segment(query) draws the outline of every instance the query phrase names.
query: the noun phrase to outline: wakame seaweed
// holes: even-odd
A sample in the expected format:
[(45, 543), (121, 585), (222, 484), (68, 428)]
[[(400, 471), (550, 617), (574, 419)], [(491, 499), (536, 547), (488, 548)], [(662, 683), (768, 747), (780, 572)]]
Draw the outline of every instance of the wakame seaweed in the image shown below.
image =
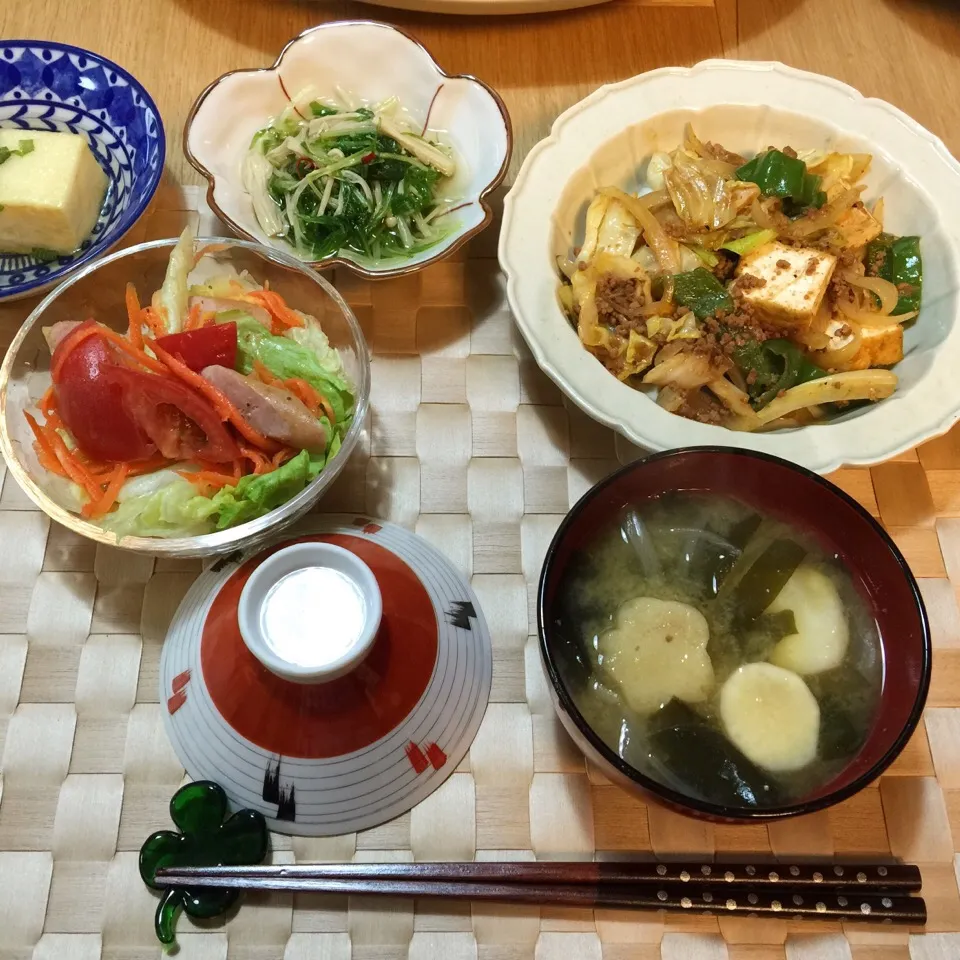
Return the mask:
[(269, 235), (284, 238), (304, 259), (319, 260), (344, 251), (371, 261), (411, 257), (431, 247), (447, 236), (452, 226), (447, 216), (456, 202), (441, 195), (441, 188), (453, 169), (453, 162), (439, 144), (402, 128), (390, 113), (396, 105), (342, 110), (316, 100), (293, 116), (285, 115), (253, 136), (243, 178), (262, 226)]

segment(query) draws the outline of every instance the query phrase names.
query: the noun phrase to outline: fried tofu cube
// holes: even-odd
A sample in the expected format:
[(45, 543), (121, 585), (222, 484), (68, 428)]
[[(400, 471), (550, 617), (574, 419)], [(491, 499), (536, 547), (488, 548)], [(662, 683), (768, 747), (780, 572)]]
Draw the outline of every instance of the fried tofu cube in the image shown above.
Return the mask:
[(737, 268), (736, 291), (741, 298), (770, 318), (786, 325), (800, 327), (808, 325), (816, 315), (824, 298), (837, 261), (835, 256), (827, 252), (811, 248), (794, 247), (775, 241), (764, 245), (741, 258)]
[(836, 221), (836, 227), (844, 236), (847, 246), (852, 247), (864, 247), (882, 233), (882, 224), (860, 203), (852, 207), (841, 217)]
[[(861, 326), (861, 345), (855, 354), (845, 362), (837, 366), (837, 370), (844, 371), (861, 370), (870, 368), (891, 366), (903, 359), (903, 328), (899, 323), (882, 327)], [(849, 343), (851, 334), (835, 333), (829, 346), (833, 349), (838, 349)], [(834, 321), (837, 332), (844, 329), (843, 321)]]

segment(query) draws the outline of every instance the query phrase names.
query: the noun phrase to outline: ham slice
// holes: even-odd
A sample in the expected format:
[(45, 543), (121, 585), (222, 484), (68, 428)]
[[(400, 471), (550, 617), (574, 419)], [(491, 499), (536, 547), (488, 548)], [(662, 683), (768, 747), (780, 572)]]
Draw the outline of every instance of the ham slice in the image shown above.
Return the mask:
[(270, 386), (227, 367), (215, 365), (207, 367), (202, 371), (202, 376), (220, 390), (238, 410), (251, 427), (266, 436), (287, 445), (321, 454), (327, 448), (327, 434), (323, 426), (300, 399), (282, 387)]

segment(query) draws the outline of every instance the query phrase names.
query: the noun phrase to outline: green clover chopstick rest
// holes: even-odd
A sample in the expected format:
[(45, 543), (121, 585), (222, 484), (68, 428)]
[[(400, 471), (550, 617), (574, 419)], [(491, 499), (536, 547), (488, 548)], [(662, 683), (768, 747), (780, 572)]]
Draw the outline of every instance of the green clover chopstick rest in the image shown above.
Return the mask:
[(217, 916), (228, 910), (237, 899), (240, 891), (211, 888), (160, 888), (155, 883), (156, 872), (162, 868), (193, 866), (254, 865), (263, 862), (268, 850), (268, 832), (264, 817), (256, 811), (246, 809), (229, 816), (226, 795), (220, 786), (210, 781), (197, 781), (180, 788), (170, 801), (170, 815), (180, 833), (168, 830), (156, 832), (146, 840), (140, 851), (139, 868), (141, 877), (148, 886), (162, 892), (155, 919), (155, 928), (158, 939), (165, 945), (175, 944), (176, 919), (181, 909), (194, 918), (205, 919)]

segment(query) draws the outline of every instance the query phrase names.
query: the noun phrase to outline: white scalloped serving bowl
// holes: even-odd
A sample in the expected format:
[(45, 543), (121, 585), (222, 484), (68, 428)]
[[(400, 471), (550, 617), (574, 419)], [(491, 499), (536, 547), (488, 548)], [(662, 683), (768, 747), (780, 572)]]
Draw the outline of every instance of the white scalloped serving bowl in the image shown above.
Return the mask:
[[(960, 305), (960, 166), (941, 141), (899, 110), (832, 79), (774, 63), (709, 60), (688, 69), (664, 68), (600, 89), (558, 117), (548, 137), (530, 152), (506, 201), (498, 253), (514, 318), (541, 367), (584, 412), (649, 450), (719, 444), (772, 453), (822, 474), (843, 466), (877, 463), (948, 430), (960, 417), (960, 325), (956, 321)], [(633, 190), (643, 182), (646, 161), (654, 151), (674, 149), (688, 120), (701, 137), (750, 155), (773, 143), (871, 153), (874, 159), (867, 181), (867, 200), (884, 195), (886, 228), (897, 234), (920, 234), (924, 261), (924, 298), (920, 318), (906, 331), (904, 359), (894, 368), (901, 381), (893, 397), (819, 425), (762, 434), (745, 434), (681, 418), (658, 407), (651, 396), (617, 381), (583, 347), (558, 305), (556, 257), (582, 240), (585, 209), (596, 188), (610, 184)]]
[(411, 273), (447, 256), (492, 222), (492, 213), (487, 198), (505, 176), (512, 148), (512, 130), (508, 113), (499, 95), (484, 83), (470, 76), (447, 76), (421, 44), (392, 25), (370, 21), (343, 21), (323, 24), (310, 29), (288, 43), (272, 67), (232, 71), (211, 83), (198, 97), (185, 123), (183, 142), (186, 158), (208, 181), (207, 199), (212, 209), (240, 236), (294, 253), (285, 242), (267, 237), (260, 227), (241, 179), (241, 163), (254, 134), (285, 109), (290, 99), (308, 88), (316, 88), (320, 96), (334, 96), (338, 88), (365, 102), (374, 103), (396, 95), (409, 115), (434, 131), (441, 132), (454, 151), (458, 170), (445, 192), (462, 200), (448, 216), (455, 218), (456, 226), (440, 243), (412, 257), (371, 267), (347, 251), (309, 264), (317, 269), (341, 264), (368, 278), (383, 278)]

